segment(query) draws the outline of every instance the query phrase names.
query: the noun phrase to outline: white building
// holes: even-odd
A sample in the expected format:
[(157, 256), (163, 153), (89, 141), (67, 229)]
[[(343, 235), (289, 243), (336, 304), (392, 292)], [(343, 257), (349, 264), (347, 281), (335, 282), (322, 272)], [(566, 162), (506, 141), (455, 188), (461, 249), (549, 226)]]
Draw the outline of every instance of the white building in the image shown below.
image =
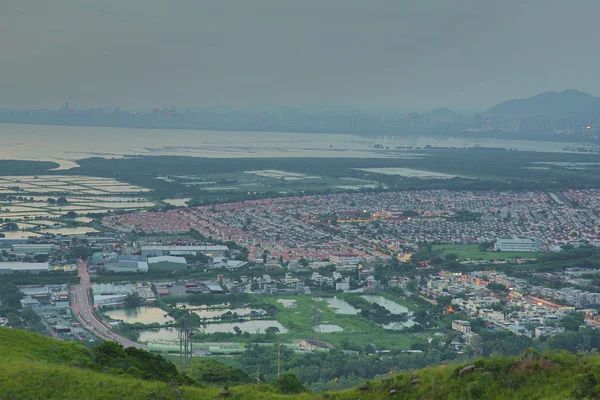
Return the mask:
[(299, 283), (299, 278), (294, 277), (290, 272), (286, 273), (285, 277), (281, 279), (281, 282), (285, 284), (286, 285), (292, 285), (297, 283), (298, 281)]
[(360, 255), (353, 253), (332, 253), (330, 256), (330, 261), (335, 264), (340, 265), (358, 265), (360, 261)]
[(461, 320), (453, 320), (452, 323), (452, 330), (458, 331), (459, 332), (463, 334), (467, 334), (471, 332), (471, 326), (470, 322)]
[(203, 254), (209, 257), (223, 256), (229, 249), (227, 246), (217, 245), (187, 246), (159, 245), (141, 245), (142, 256), (181, 255), (194, 255)]
[(497, 238), (496, 242), (494, 245), (494, 250), (499, 251), (507, 251), (530, 252), (537, 252), (541, 251), (540, 245), (540, 238), (530, 238), (523, 236), (518, 236), (514, 235), (516, 236), (501, 238)]
[(120, 285), (107, 283), (105, 284), (94, 284), (92, 288), (95, 305), (114, 306), (125, 304), (124, 303), (128, 295), (133, 294), (135, 289), (132, 284)]

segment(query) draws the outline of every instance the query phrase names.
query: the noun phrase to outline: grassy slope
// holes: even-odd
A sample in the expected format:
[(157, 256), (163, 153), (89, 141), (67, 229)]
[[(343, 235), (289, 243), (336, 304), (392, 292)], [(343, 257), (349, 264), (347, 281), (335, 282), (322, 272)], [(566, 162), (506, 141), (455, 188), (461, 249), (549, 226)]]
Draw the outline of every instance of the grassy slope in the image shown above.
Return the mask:
[[(546, 354), (542, 357), (534, 354), (530, 357), (486, 359), (479, 360), (473, 364), (474, 369), (462, 375), (458, 372), (466, 365), (455, 368), (446, 367), (430, 368), (412, 373), (399, 374), (370, 385), (368, 390), (362, 392), (364, 398), (419, 399), (500, 399), (504, 400), (561, 399), (599, 398), (600, 390), (597, 371), (600, 364), (600, 357), (594, 356), (584, 357), (566, 353)], [(332, 393), (330, 398), (341, 400), (357, 398), (356, 394), (360, 392), (356, 388), (338, 394)], [(398, 391), (393, 395), (389, 394), (394, 390)]]
[[(599, 375), (600, 357), (596, 355), (587, 357), (562, 353), (552, 353), (542, 357), (532, 353), (518, 358), (483, 359), (475, 362), (472, 370), (464, 375), (458, 373), (461, 367), (441, 367), (390, 376), (382, 381), (371, 381), (366, 388), (319, 394), (304, 394), (287, 396), (276, 393), (271, 385), (248, 385), (229, 388), (232, 399), (288, 399), (292, 400), (325, 399), (339, 400), (388, 398), (397, 399), (553, 399), (596, 398), (600, 392)], [(69, 366), (83, 362), (88, 354), (86, 349), (77, 344), (61, 342), (46, 337), (14, 329), (0, 329), (0, 398), (37, 399), (201, 399), (220, 399), (220, 388), (200, 388), (178, 387), (163, 383), (145, 381), (98, 373), (85, 368)]]

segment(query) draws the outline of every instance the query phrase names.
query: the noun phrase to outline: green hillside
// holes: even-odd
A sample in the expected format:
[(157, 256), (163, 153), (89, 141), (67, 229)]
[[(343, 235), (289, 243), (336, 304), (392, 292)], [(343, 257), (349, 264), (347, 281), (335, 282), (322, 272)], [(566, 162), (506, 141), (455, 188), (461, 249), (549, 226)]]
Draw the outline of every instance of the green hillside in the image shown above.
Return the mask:
[[(484, 359), (462, 366), (445, 366), (390, 376), (378, 381), (372, 381), (360, 387), (343, 391), (318, 394), (305, 393), (287, 395), (281, 392), (282, 386), (275, 384), (249, 385), (229, 387), (226, 393), (222, 387), (212, 387), (171, 375), (168, 382), (136, 379), (136, 375), (150, 373), (143, 367), (122, 369), (129, 364), (122, 350), (110, 343), (105, 348), (115, 352), (115, 359), (77, 344), (57, 341), (43, 336), (15, 329), (0, 328), (0, 399), (219, 399), (223, 398), (242, 399), (286, 399), (293, 400), (316, 399), (348, 400), (353, 399), (563, 399), (600, 398), (600, 355), (574, 355), (563, 351), (541, 355), (531, 351), (521, 357)], [(146, 355), (132, 351), (135, 356), (148, 357), (147, 365), (165, 362), (152, 355)], [(163, 379), (163, 370), (169, 371), (170, 367), (164, 364), (157, 373), (157, 379)], [(185, 384), (176, 383), (177, 378)]]

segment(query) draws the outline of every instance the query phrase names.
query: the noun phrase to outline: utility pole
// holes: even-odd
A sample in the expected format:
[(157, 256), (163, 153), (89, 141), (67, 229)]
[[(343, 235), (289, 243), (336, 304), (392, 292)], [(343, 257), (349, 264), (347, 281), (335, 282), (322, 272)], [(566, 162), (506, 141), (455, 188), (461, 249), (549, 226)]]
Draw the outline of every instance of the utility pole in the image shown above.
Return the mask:
[(280, 353), (280, 340), (278, 336), (277, 346), (278, 366), (278, 381), (281, 377), (281, 370)]
[(257, 366), (256, 375), (256, 380), (257, 384), (260, 384), (261, 382), (259, 368), (261, 367)]

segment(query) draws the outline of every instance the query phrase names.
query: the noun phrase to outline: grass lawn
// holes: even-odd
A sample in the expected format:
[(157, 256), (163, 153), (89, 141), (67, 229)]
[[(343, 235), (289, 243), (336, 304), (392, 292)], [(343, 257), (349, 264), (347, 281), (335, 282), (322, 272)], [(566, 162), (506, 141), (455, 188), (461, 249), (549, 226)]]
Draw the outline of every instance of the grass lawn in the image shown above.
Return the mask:
[(539, 253), (525, 252), (485, 252), (479, 251), (477, 244), (443, 244), (439, 245), (434, 245), (431, 247), (435, 250), (442, 250), (447, 254), (452, 253), (457, 254), (459, 261), (464, 261), (468, 260), (472, 261), (477, 260), (487, 260), (491, 261), (496, 260), (509, 260), (517, 258), (537, 258)]

